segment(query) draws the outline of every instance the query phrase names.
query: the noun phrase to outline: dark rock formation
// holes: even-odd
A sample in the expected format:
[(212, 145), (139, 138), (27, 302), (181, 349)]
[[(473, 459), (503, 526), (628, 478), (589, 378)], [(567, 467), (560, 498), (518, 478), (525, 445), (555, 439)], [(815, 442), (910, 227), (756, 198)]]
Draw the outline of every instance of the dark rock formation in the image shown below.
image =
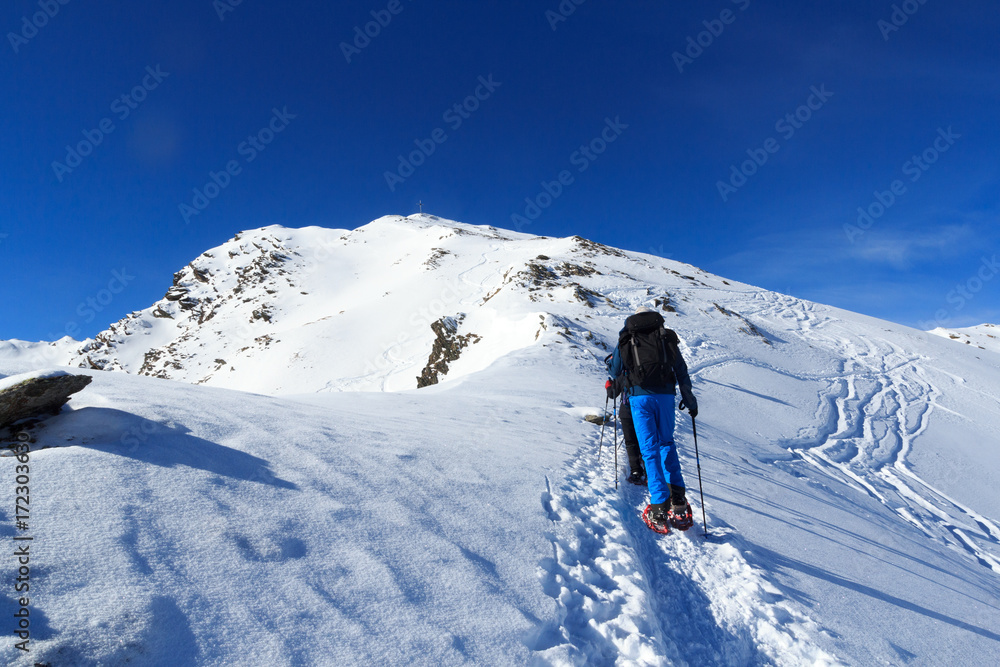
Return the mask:
[(92, 381), (91, 376), (62, 374), (51, 377), (33, 377), (0, 391), (0, 427), (7, 426), (21, 420), (48, 414), (57, 414), (73, 393), (79, 392)]
[(420, 388), (439, 383), (439, 376), (447, 374), (449, 362), (457, 360), (464, 348), (481, 340), (479, 335), (472, 333), (461, 335), (457, 334), (458, 328), (464, 316), (456, 318), (443, 317), (430, 325), (436, 336), (428, 362), (421, 374), (417, 379), (417, 387)]

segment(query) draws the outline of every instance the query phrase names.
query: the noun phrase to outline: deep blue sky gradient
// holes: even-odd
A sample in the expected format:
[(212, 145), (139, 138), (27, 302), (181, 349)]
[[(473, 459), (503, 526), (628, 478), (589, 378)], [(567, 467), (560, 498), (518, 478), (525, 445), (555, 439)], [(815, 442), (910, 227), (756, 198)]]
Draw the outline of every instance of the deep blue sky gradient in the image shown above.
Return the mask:
[[(176, 269), (242, 230), (266, 225), (356, 227), (385, 214), (415, 212), (421, 199), (430, 213), (471, 223), (513, 227), (512, 217), (565, 169), (575, 181), (523, 231), (553, 236), (580, 235), (615, 246), (669, 256), (731, 278), (915, 326), (934, 322), (956, 326), (1000, 320), (1000, 280), (981, 265), (998, 251), (1000, 14), (994, 2), (928, 0), (886, 41), (877, 23), (893, 15), (892, 1), (769, 2), (758, 0), (584, 2), (553, 30), (545, 11), (558, 10), (559, 0), (485, 2), (400, 0), (403, 10), (348, 64), (340, 47), (389, 0), (326, 2), (244, 0), (221, 20), (212, 0), (149, 0), (138, 4), (70, 1), (15, 53), (8, 35), (39, 10), (38, 0), (11, 0), (1, 17), (0, 75), (7, 84), (0, 119), (0, 261), (3, 265), (0, 339), (52, 339), (74, 324), (84, 337), (163, 296)], [(449, 136), (411, 177), (390, 192), (383, 174), (439, 127)], [(242, 170), (206, 209), (186, 223), (178, 208), (232, 159)], [(107, 117), (116, 129), (60, 183), (51, 165)], [(781, 148), (725, 202), (716, 185), (771, 137)], [(908, 189), (853, 243), (843, 229), (898, 178)], [(252, 163), (237, 148), (285, 107), (297, 116)], [(681, 74), (672, 58), (727, 8), (734, 19)], [(575, 151), (600, 135), (608, 117), (629, 126), (582, 174), (570, 160)], [(903, 174), (904, 163), (933, 145), (941, 127), (961, 136), (915, 183)], [(124, 121), (110, 107), (158, 65), (169, 74)], [(490, 76), (502, 85), (454, 130), (442, 115)], [(807, 102), (814, 86), (834, 93), (789, 139), (774, 124)], [(123, 271), (132, 279), (99, 314), (81, 307)]]

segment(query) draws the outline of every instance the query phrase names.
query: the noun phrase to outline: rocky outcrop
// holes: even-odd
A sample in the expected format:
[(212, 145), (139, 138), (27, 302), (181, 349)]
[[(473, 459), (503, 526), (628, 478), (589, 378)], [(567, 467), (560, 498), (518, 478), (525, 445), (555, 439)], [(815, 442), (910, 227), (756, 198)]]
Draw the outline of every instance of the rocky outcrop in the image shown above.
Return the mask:
[[(220, 315), (225, 316), (237, 311), (247, 324), (254, 327), (276, 322), (282, 313), (271, 298), (287, 285), (294, 288), (293, 274), (288, 268), (293, 256), (300, 254), (265, 229), (238, 235), (216, 253), (229, 259), (219, 259), (211, 252), (204, 253), (173, 275), (172, 283), (162, 299), (146, 310), (132, 313), (82, 345), (68, 365), (107, 371), (122, 371), (169, 379), (177, 377), (178, 371), (191, 366), (192, 348), (185, 344), (205, 334), (204, 325)], [(147, 349), (143, 356), (132, 355), (127, 370), (121, 362), (121, 350), (131, 344), (141, 346), (137, 341), (157, 328), (173, 332), (173, 341)], [(143, 359), (136, 368), (135, 359)]]
[(23, 380), (18, 381), (18, 376), (0, 381), (0, 428), (22, 420), (52, 414), (57, 414), (70, 397), (84, 388), (93, 380), (88, 375), (73, 375), (63, 372), (43, 374), (27, 374)]
[(769, 346), (773, 346), (773, 343), (751, 322), (744, 316), (734, 311), (729, 310), (717, 303), (713, 303), (717, 310), (727, 317), (734, 317), (742, 322), (744, 326), (740, 327), (739, 331), (748, 335), (758, 337)]
[(421, 374), (417, 379), (417, 387), (421, 388), (439, 383), (439, 376), (447, 374), (449, 363), (458, 359), (464, 348), (481, 340), (479, 335), (472, 333), (461, 335), (457, 333), (459, 325), (464, 318), (463, 314), (457, 318), (443, 317), (431, 324), (431, 329), (435, 332), (436, 336), (428, 362)]

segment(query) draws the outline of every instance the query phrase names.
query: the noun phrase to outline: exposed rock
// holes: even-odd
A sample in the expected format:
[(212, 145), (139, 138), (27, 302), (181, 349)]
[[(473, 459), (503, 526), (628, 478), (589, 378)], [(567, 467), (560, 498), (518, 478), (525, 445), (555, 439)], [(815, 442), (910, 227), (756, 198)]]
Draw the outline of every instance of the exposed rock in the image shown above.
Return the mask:
[(79, 392), (91, 382), (92, 378), (87, 375), (72, 375), (63, 371), (42, 376), (32, 375), (15, 384), (9, 384), (10, 377), (4, 384), (10, 386), (0, 389), (0, 428), (22, 420), (49, 414), (57, 414), (72, 394)]
[(626, 257), (623, 251), (598, 243), (592, 241), (579, 236), (572, 237), (576, 244), (576, 250), (580, 251), (586, 256), (595, 256), (599, 254), (620, 257)]
[(603, 300), (611, 304), (610, 300), (598, 293), (583, 287), (577, 283), (572, 283), (575, 298), (583, 303), (588, 307), (593, 308), (596, 302)]
[(745, 325), (738, 330), (748, 335), (759, 337), (765, 343), (770, 346), (774, 345), (759, 329), (744, 316), (734, 311), (729, 310), (717, 303), (713, 303), (718, 311), (728, 317), (734, 317), (743, 322)]
[(193, 311), (200, 305), (200, 301), (196, 298), (187, 296), (179, 299), (178, 304), (181, 310), (189, 311)]
[(601, 426), (605, 424), (605, 419), (598, 415), (586, 415), (584, 418), (585, 421)]
[(164, 298), (169, 301), (178, 301), (187, 295), (189, 290), (187, 288), (177, 285), (175, 285), (169, 288)]
[(457, 360), (464, 348), (481, 340), (480, 336), (473, 333), (461, 335), (457, 334), (459, 325), (464, 318), (464, 314), (457, 318), (443, 317), (430, 325), (436, 336), (428, 362), (421, 374), (417, 379), (417, 387), (421, 388), (439, 383), (439, 376), (447, 374), (449, 362)]
[(559, 275), (547, 267), (533, 262), (529, 262), (525, 265), (527, 270), (518, 273), (517, 275), (522, 278), (522, 285), (533, 291), (543, 288), (551, 288), (559, 286)]
[(160, 360), (164, 353), (162, 349), (158, 348), (153, 348), (145, 353), (143, 363), (138, 372), (139, 375), (153, 376), (155, 373), (155, 366)]
[(660, 308), (666, 312), (673, 313), (677, 312), (675, 307), (672, 305), (670, 296), (669, 294), (664, 297), (660, 298), (659, 297), (654, 299), (654, 306)]
[(452, 254), (450, 251), (439, 248), (434, 248), (430, 257), (425, 261), (424, 265), (430, 269), (440, 268), (441, 260), (446, 256)]
[(590, 276), (595, 274), (602, 275), (601, 273), (592, 266), (583, 266), (568, 262), (563, 262), (556, 269), (559, 274), (564, 277), (575, 276)]

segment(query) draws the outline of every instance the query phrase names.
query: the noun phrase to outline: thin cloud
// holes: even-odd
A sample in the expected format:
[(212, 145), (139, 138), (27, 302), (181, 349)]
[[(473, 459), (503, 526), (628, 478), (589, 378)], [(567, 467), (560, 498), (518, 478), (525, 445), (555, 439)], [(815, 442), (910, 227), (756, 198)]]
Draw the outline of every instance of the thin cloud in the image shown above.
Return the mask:
[(952, 257), (967, 251), (976, 241), (976, 235), (969, 224), (945, 226), (933, 231), (910, 232), (899, 230), (890, 230), (868, 235), (847, 246), (850, 258), (866, 261), (887, 264), (899, 270), (910, 270), (914, 265), (925, 261), (946, 257)]

